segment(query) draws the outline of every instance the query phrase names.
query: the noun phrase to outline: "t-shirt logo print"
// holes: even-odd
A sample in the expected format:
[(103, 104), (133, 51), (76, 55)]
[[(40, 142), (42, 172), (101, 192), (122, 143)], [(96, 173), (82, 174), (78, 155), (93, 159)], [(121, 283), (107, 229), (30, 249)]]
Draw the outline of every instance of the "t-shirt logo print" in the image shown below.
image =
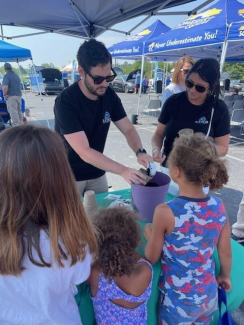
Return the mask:
[(105, 114), (103, 121), (103, 123), (110, 123), (111, 122), (111, 118), (109, 112), (106, 111)]
[(209, 123), (207, 119), (205, 118), (207, 117), (202, 117), (200, 118), (198, 119), (200, 120), (195, 121), (195, 123), (200, 124), (208, 124)]

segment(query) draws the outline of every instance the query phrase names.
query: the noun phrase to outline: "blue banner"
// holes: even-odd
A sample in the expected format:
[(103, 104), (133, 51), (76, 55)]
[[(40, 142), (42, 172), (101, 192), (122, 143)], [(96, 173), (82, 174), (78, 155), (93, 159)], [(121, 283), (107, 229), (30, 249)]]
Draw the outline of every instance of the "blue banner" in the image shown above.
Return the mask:
[(121, 57), (136, 56), (140, 56), (144, 53), (143, 48), (143, 44), (148, 40), (157, 36), (162, 35), (170, 30), (170, 28), (164, 24), (159, 20), (158, 20), (151, 25), (134, 36), (130, 36), (124, 40), (126, 41), (120, 42), (108, 48), (113, 58), (114, 57)]
[(234, 0), (220, 0), (206, 10), (187, 19), (167, 33), (156, 38), (148, 40), (145, 47), (145, 53), (148, 54), (160, 53), (168, 51), (183, 49), (188, 48), (192, 48), (209, 45), (219, 44), (225, 41), (228, 29), (228, 24), (232, 23), (236, 21), (244, 20), (244, 5), (238, 1)]
[[(43, 81), (42, 74), (40, 73), (35, 74), (33, 73), (29, 73), (29, 75), (31, 90), (33, 92), (45, 92)], [(39, 88), (38, 86), (39, 84)]]

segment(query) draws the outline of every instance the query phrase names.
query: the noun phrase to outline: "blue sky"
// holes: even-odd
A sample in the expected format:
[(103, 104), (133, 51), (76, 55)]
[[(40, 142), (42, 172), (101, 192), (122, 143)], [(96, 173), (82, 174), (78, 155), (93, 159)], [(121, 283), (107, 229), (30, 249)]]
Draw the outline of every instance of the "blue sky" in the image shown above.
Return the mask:
[[(36, 66), (44, 63), (52, 63), (56, 66), (61, 67), (70, 63), (76, 56), (77, 51), (80, 45), (83, 41), (82, 39), (65, 36), (52, 33), (53, 34), (48, 34), (26, 37), (10, 40), (4, 40), (15, 45), (30, 49), (32, 53), (33, 60)], [(153, 23), (157, 19), (159, 19), (171, 28), (177, 25), (183, 20), (187, 19), (187, 16), (182, 15), (178, 16), (155, 16), (149, 19), (134, 31), (131, 34), (135, 34)], [(107, 31), (97, 39), (104, 42), (107, 47), (124, 39), (125, 35), (118, 33)], [(37, 31), (31, 29), (16, 27), (9, 27), (3, 26), (3, 34), (6, 36), (14, 36), (31, 33)], [(141, 16), (129, 21), (118, 24), (113, 27), (124, 31), (128, 31), (145, 17)], [(193, 9), (204, 2), (203, 0), (197, 0), (191, 3), (170, 9), (167, 11), (189, 11)], [(27, 67), (30, 62), (29, 60), (22, 63), (23, 67)]]

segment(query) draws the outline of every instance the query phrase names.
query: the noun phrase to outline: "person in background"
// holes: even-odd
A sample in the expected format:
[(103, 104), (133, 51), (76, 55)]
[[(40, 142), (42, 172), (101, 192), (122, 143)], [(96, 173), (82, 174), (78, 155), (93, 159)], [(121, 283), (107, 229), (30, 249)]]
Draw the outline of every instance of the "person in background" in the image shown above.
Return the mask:
[[(231, 291), (231, 284), (230, 275), (232, 259), (230, 240), (230, 227), (227, 214), (223, 203), (219, 197), (206, 195), (203, 191), (203, 186), (210, 186), (211, 191), (222, 188), (228, 181), (228, 174), (223, 160), (219, 159), (215, 144), (203, 134), (197, 133), (191, 136), (181, 136), (175, 140), (173, 149), (170, 154), (168, 162), (171, 177), (179, 186), (179, 196), (164, 204), (159, 205), (155, 210), (153, 218), (153, 225), (149, 224), (145, 226), (145, 236), (148, 241), (145, 251), (146, 258), (152, 263), (156, 263), (161, 255), (162, 269), (159, 284), (161, 295), (159, 302), (158, 324), (174, 325), (179, 324), (209, 324), (217, 308), (218, 300), (218, 285), (223, 286), (226, 291)], [(215, 267), (213, 259), (213, 252), (217, 245), (221, 271), (215, 279)]]
[(170, 76), (167, 76), (166, 83), (166, 87), (170, 85), (171, 81)]
[(110, 209), (99, 211), (93, 219), (93, 223), (98, 230), (99, 238), (99, 249), (98, 258), (92, 267), (91, 275), (88, 281), (90, 283), (91, 293), (96, 321), (98, 325), (112, 325), (110, 324), (123, 325), (127, 324), (136, 325), (147, 325), (147, 302), (150, 296), (152, 289), (152, 284), (153, 272), (151, 264), (139, 256), (136, 249), (140, 241), (140, 228), (136, 221), (135, 214), (125, 208), (110, 208)]
[(145, 76), (142, 82), (142, 90), (143, 94), (146, 94), (147, 92), (147, 87), (148, 89), (147, 83), (148, 85), (148, 80), (146, 76)]
[(224, 84), (223, 81), (220, 81), (220, 90), (219, 99), (220, 99), (224, 100), (225, 94)]
[(112, 70), (112, 59), (111, 55), (104, 45), (104, 44), (94, 39), (92, 39), (83, 43), (80, 47), (77, 54), (78, 66), (78, 71), (82, 78), (69, 87), (63, 90), (56, 99), (54, 108), (55, 122), (55, 129), (61, 136), (67, 148), (69, 161), (75, 176), (80, 193), (82, 196), (86, 190), (92, 190), (96, 193), (108, 192), (108, 185), (105, 173), (107, 171), (122, 176), (128, 183), (145, 184), (146, 177), (139, 170), (127, 167), (107, 157), (103, 153), (111, 121), (126, 138), (128, 144), (136, 155), (138, 163), (146, 167), (148, 163), (153, 161), (152, 157), (148, 155), (143, 147), (139, 136), (135, 128), (127, 116), (120, 99), (117, 95), (108, 85), (116, 77), (116, 73)]
[(135, 93), (137, 94), (139, 91), (140, 87), (141, 75), (139, 71), (138, 70), (135, 78)]
[(232, 92), (233, 96), (234, 96), (234, 100), (235, 100), (235, 96), (237, 96), (237, 94), (239, 98), (239, 89), (238, 88), (234, 88)]
[(86, 217), (67, 157), (65, 148), (59, 135), (47, 128), (31, 125), (22, 125), (3, 131), (0, 135), (0, 243), (1, 250), (0, 259), (0, 324), (31, 324), (40, 325), (44, 324), (55, 325), (59, 324), (82, 325), (73, 291), (77, 285), (83, 282), (89, 277), (92, 259), (97, 253), (97, 243), (93, 228)]
[(65, 89), (66, 88), (69, 86), (68, 79), (68, 75), (66, 71), (64, 70), (62, 73), (62, 78), (64, 85)]
[(22, 95), (21, 88), (21, 82), (19, 76), (14, 72), (13, 72), (11, 64), (5, 62), (4, 66), (5, 74), (3, 80), (3, 95), (6, 101), (7, 109), (10, 115), (12, 125), (15, 126), (23, 124), (23, 115), (21, 111), (21, 99)]
[(180, 58), (176, 64), (174, 70), (172, 78), (172, 83), (168, 85), (165, 89), (162, 94), (161, 103), (162, 108), (164, 104), (167, 99), (174, 94), (176, 94), (185, 91), (186, 88), (185, 83), (185, 79), (187, 74), (192, 67), (194, 63), (194, 61), (191, 57), (187, 56), (183, 56), (185, 57)]
[(239, 209), (237, 215), (237, 222), (232, 225), (232, 238), (243, 246), (244, 246), (244, 190), (243, 192), (243, 196), (239, 206)]

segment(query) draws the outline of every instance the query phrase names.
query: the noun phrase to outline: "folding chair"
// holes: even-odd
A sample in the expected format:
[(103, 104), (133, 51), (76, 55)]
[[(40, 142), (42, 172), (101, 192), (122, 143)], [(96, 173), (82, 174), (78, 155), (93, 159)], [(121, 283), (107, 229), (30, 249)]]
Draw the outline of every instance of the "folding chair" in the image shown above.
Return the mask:
[(238, 99), (236, 100), (235, 101), (233, 107), (233, 109), (243, 109), (244, 103), (243, 99)]
[(227, 105), (229, 111), (230, 117), (232, 115), (233, 109), (233, 102), (231, 101), (225, 101), (226, 106)]
[(5, 124), (9, 123), (11, 126), (11, 121), (9, 111), (8, 113), (6, 103), (2, 102), (0, 102), (0, 115), (2, 118)]
[(243, 99), (243, 95), (235, 94), (237, 95), (233, 95), (234, 97), (235, 102), (237, 100), (242, 100)]
[(150, 118), (150, 113), (152, 113), (151, 117), (157, 118), (156, 117), (156, 113), (159, 112), (160, 112), (161, 108), (161, 100), (157, 99), (153, 99), (152, 101), (151, 99), (148, 105), (148, 108), (144, 110), (143, 109), (143, 113), (147, 113), (149, 118)]
[(226, 95), (224, 98), (224, 100), (225, 102), (230, 101), (234, 101), (234, 96), (232, 95)]
[(230, 126), (232, 127), (236, 126), (240, 126), (240, 134), (243, 135), (244, 135), (244, 109), (235, 109), (232, 114), (230, 122)]

